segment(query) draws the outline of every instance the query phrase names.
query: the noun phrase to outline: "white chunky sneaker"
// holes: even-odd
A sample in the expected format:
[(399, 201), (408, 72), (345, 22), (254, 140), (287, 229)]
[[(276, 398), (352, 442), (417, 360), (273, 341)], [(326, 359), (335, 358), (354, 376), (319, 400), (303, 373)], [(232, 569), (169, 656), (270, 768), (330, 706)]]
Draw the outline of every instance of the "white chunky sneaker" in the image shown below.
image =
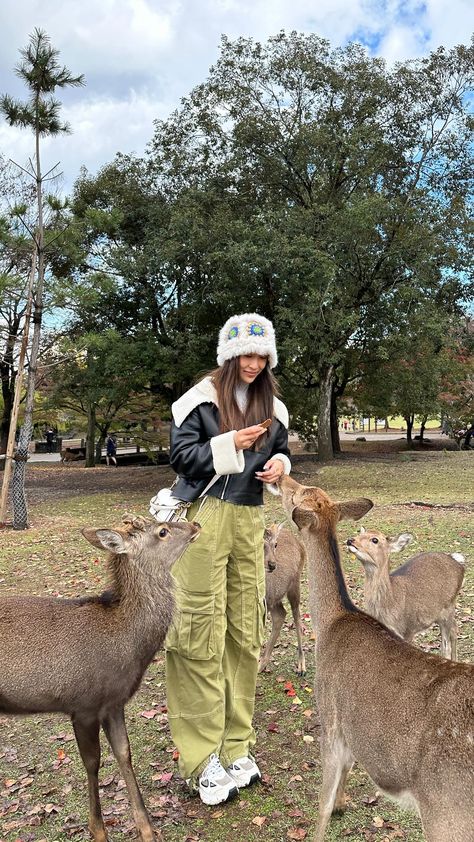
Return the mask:
[(238, 788), (242, 788), (251, 785), (261, 779), (261, 774), (258, 766), (252, 757), (250, 755), (247, 757), (243, 757), (236, 760), (227, 767), (226, 771), (233, 780)]
[(204, 804), (211, 805), (215, 805), (229, 800), (238, 794), (238, 788), (235, 781), (226, 771), (215, 754), (211, 754), (208, 764), (199, 777), (199, 795)]

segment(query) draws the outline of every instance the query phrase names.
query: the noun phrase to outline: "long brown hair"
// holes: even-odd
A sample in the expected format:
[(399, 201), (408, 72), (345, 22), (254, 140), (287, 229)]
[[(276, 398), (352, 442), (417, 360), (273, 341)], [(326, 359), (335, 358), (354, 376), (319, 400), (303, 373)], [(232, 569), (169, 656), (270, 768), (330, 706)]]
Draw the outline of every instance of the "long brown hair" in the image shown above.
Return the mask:
[[(220, 421), (220, 428), (222, 432), (239, 429), (261, 423), (268, 418), (273, 418), (274, 412), (274, 397), (279, 394), (278, 384), (267, 362), (266, 366), (249, 386), (247, 405), (243, 413), (240, 409), (235, 398), (236, 387), (240, 384), (240, 369), (239, 356), (225, 361), (223, 365), (211, 371), (209, 375), (216, 390)], [(260, 449), (269, 434), (267, 430), (255, 443), (255, 449)]]

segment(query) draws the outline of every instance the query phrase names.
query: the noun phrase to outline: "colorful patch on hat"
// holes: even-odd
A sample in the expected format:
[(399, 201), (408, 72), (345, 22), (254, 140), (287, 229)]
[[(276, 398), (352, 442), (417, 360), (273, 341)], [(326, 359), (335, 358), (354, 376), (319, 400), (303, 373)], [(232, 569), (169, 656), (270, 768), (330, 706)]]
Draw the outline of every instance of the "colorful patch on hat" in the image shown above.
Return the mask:
[(265, 328), (261, 324), (255, 323), (250, 323), (247, 328), (248, 334), (251, 336), (265, 336)]
[(228, 333), (228, 339), (232, 339), (238, 337), (239, 333), (239, 329), (238, 326), (232, 326)]

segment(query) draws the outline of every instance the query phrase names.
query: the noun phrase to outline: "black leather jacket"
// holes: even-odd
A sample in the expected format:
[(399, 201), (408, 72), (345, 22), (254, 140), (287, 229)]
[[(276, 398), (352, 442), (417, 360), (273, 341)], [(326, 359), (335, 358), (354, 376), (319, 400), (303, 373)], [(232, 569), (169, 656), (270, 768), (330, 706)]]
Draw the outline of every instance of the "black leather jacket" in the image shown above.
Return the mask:
[[(179, 500), (192, 501), (197, 499), (216, 472), (215, 465), (210, 439), (220, 435), (218, 407), (211, 402), (203, 402), (192, 410), (179, 427), (173, 421), (171, 429), (170, 463), (179, 476), (177, 484), (173, 488), (173, 493)], [(281, 454), (289, 458), (288, 431), (282, 423), (274, 417), (266, 441), (259, 451), (243, 450), (244, 468), (241, 473), (231, 473), (220, 477), (206, 494), (240, 505), (263, 505), (263, 482), (255, 477), (255, 471), (261, 471), (268, 460), (277, 454)]]

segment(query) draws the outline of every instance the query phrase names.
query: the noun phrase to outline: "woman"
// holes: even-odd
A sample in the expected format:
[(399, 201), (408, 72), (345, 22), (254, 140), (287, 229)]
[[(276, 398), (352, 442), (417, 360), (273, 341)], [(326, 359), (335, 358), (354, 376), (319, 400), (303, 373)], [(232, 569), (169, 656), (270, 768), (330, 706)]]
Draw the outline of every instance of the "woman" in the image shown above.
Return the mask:
[[(254, 313), (231, 317), (220, 331), (217, 358), (218, 368), (172, 405), (171, 464), (179, 476), (172, 493), (180, 500), (194, 501), (188, 511), (188, 520), (197, 520), (203, 527), (199, 538), (172, 568), (177, 582), (178, 617), (168, 635), (166, 649), (168, 711), (171, 734), (179, 752), (179, 769), (193, 791), (197, 791), (205, 804), (217, 804), (236, 795), (239, 788), (250, 785), (262, 777), (250, 752), (256, 741), (252, 724), (259, 653), (263, 638), (265, 582), (263, 560), (263, 485), (273, 483), (291, 468), (288, 446), (288, 413), (283, 403), (276, 398), (276, 384), (271, 371), (278, 363), (272, 322)], [(203, 500), (197, 498), (217, 475)], [(268, 428), (261, 423), (271, 418)]]

